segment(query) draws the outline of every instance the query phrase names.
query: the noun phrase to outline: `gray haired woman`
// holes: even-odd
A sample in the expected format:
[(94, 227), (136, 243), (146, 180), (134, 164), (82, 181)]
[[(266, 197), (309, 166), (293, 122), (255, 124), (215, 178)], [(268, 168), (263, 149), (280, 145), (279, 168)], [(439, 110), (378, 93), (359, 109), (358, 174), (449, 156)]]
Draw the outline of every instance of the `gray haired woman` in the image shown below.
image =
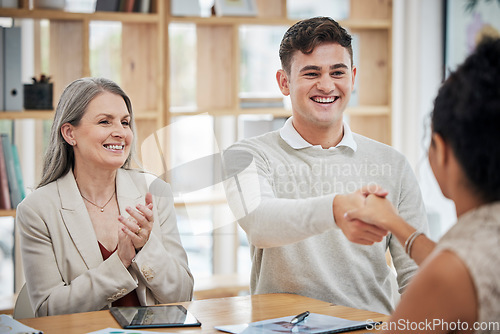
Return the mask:
[(42, 180), (37, 188), (18, 206), (16, 219), (20, 230), (21, 250), (28, 293), (36, 316), (42, 316), (100, 310), (115, 306), (149, 305), (190, 300), (192, 296), (193, 279), (188, 266), (186, 253), (181, 244), (176, 222), (172, 193), (168, 183), (155, 181), (155, 196), (149, 192), (149, 185), (158, 178), (150, 174), (128, 168), (133, 157), (135, 141), (132, 106), (129, 98), (117, 84), (104, 78), (81, 78), (66, 86), (57, 106), (48, 147), (44, 160)]

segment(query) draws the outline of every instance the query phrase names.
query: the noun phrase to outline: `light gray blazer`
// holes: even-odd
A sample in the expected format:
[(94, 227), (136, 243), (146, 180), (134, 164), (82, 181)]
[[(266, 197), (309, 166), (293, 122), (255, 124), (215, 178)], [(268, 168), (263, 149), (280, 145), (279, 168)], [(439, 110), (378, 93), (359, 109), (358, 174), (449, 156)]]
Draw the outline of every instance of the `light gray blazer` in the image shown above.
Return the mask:
[(141, 305), (186, 301), (192, 299), (193, 279), (188, 266), (186, 253), (181, 244), (177, 226), (172, 193), (169, 185), (162, 181), (157, 181), (153, 175), (137, 171), (119, 169), (116, 178), (116, 186), (118, 205), (121, 214), (127, 217), (125, 207), (145, 203), (145, 194), (149, 191), (149, 185), (154, 181), (153, 203), (154, 225), (149, 240), (138, 253), (129, 268), (125, 268), (115, 251), (105, 262), (102, 257), (90, 218), (71, 171), (59, 179), (34, 191), (17, 208), (16, 224), (19, 229), (21, 251), (28, 293), (36, 316), (41, 316), (93, 311), (109, 308), (113, 302), (136, 288)]

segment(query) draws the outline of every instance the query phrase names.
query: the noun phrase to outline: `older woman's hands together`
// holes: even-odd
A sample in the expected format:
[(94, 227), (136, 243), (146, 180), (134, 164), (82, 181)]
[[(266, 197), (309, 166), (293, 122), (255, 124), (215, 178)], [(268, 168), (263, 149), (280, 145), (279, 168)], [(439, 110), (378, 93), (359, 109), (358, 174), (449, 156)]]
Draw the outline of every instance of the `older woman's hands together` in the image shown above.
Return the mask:
[(138, 204), (135, 209), (127, 206), (126, 210), (131, 217), (126, 218), (120, 215), (118, 218), (121, 224), (119, 231), (118, 254), (123, 264), (127, 267), (130, 265), (137, 252), (141, 250), (148, 240), (153, 227), (153, 212), (152, 193), (146, 193), (145, 204)]

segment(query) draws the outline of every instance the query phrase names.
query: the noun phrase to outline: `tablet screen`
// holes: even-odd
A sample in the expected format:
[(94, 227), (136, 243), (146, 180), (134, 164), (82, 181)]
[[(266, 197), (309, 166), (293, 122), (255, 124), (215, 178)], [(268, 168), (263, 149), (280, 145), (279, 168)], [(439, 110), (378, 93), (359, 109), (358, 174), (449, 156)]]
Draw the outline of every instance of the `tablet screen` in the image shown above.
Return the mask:
[(111, 313), (122, 327), (123, 328), (137, 328), (160, 327), (173, 327), (196, 326), (201, 326), (201, 323), (188, 311), (181, 305), (161, 305), (159, 306), (122, 307), (111, 307), (110, 310)]

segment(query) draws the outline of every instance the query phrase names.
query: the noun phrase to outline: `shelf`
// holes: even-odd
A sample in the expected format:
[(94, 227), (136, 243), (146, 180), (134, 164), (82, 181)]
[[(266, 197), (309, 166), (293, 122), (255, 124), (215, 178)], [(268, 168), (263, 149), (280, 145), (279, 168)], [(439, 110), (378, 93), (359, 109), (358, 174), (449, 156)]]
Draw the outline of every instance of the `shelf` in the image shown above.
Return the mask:
[(171, 108), (170, 112), (172, 117), (189, 116), (201, 115), (206, 114), (212, 116), (231, 116), (250, 115), (248, 114), (257, 115), (271, 115), (279, 117), (291, 116), (291, 110), (283, 108), (216, 108), (205, 108), (201, 109), (195, 108)]
[(248, 17), (219, 17), (215, 16), (213, 17), (170, 17), (170, 23), (186, 23), (200, 25), (265, 25), (281, 25), (288, 26), (292, 25), (298, 21), (284, 18), (270, 18)]
[(0, 217), (10, 217), (8, 216), (15, 217), (16, 215), (16, 210), (14, 209), (4, 210), (6, 209), (0, 209)]
[(351, 29), (385, 29), (389, 29), (393, 26), (390, 20), (378, 19), (369, 19), (365, 20), (355, 19), (351, 19), (347, 20), (339, 21), (339, 24), (344, 27)]
[[(24, 111), (0, 111), (0, 120), (3, 119), (15, 120), (18, 119), (33, 119), (52, 120), (54, 116), (54, 110), (33, 110), (28, 111)], [(134, 112), (134, 118), (137, 120), (155, 120), (158, 118), (158, 114), (154, 111), (147, 111), (143, 112)]]
[(357, 106), (353, 107), (348, 107), (345, 112), (349, 115), (354, 116), (389, 116), (391, 112), (390, 107), (388, 106)]
[(0, 111), (0, 119), (8, 119), (12, 120), (19, 119), (53, 119), (54, 115), (54, 111), (52, 110), (35, 110), (31, 111)]
[[(210, 196), (209, 195), (197, 197), (196, 198), (192, 197), (181, 198), (177, 197), (174, 199), (174, 203), (175, 207), (183, 207), (187, 205), (194, 205), (198, 206), (207, 205), (217, 205), (226, 204), (227, 200), (224, 194), (215, 194)], [(0, 217), (16, 217), (16, 210), (14, 209), (4, 210), (6, 209), (0, 209)]]
[(135, 111), (133, 112), (134, 116), (134, 119), (137, 120), (157, 120), (158, 116), (158, 113), (154, 111), (139, 112)]
[[(212, 116), (225, 116), (256, 115), (272, 115), (278, 117), (286, 117), (291, 116), (291, 110), (284, 108), (237, 108), (239, 109), (227, 108), (202, 109), (192, 108), (171, 108), (170, 112), (172, 117), (201, 115), (206, 114)], [(381, 116), (390, 115), (390, 106), (356, 106), (354, 107), (349, 107), (345, 110), (347, 114), (355, 116)]]
[(237, 110), (237, 114), (240, 115), (272, 115), (276, 117), (288, 117), (292, 115), (292, 111), (290, 109), (280, 108), (241, 108)]
[[(279, 18), (239, 17), (171, 17), (170, 23), (185, 23), (201, 25), (277, 25), (290, 26), (297, 22), (298, 20)], [(338, 21), (339, 24), (350, 29), (390, 29), (392, 25), (391, 20), (379, 19), (368, 19), (364, 20), (348, 19)]]
[(37, 19), (63, 20), (70, 21), (117, 21), (131, 23), (150, 23), (154, 24), (159, 22), (159, 15), (155, 13), (139, 13), (117, 12), (105, 12), (83, 13), (77, 13), (58, 10), (36, 9), (37, 10), (19, 9), (14, 9), (2, 8), (0, 11), (0, 17), (24, 18)]
[[(206, 114), (213, 116), (226, 116), (231, 115), (235, 116), (252, 114), (255, 115), (260, 115), (269, 114), (278, 117), (284, 117), (291, 116), (291, 110), (283, 108), (242, 108), (236, 109), (228, 108), (208, 109), (186, 108), (175, 110), (177, 108), (172, 108), (171, 113), (171, 117), (190, 116)], [(11, 120), (20, 119), (44, 119), (51, 120), (54, 116), (54, 111), (48, 110), (42, 110), (38, 111), (10, 111), (0, 112), (0, 119), (7, 119)], [(346, 111), (349, 115), (362, 116), (381, 116), (390, 114), (390, 106), (357, 106), (355, 107), (348, 107)], [(134, 116), (136, 120), (154, 120), (158, 117), (156, 112), (152, 111), (145, 112), (135, 112)]]

